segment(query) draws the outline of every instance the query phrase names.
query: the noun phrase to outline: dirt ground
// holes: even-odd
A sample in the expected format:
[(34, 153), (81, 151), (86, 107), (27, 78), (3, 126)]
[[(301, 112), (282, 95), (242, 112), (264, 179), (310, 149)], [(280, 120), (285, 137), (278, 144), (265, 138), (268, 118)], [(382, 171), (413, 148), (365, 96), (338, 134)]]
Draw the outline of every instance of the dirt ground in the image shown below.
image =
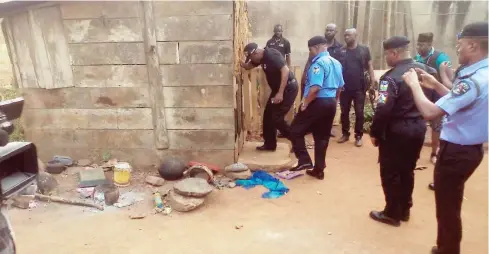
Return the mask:
[[(262, 199), (263, 188), (259, 187), (249, 190), (240, 188), (216, 190), (208, 198), (204, 207), (186, 214), (173, 213), (170, 217), (159, 214), (149, 216), (141, 220), (128, 219), (131, 210), (114, 208), (99, 212), (84, 208), (42, 203), (31, 210), (11, 210), (10, 214), (17, 239), (19, 254), (113, 253), (124, 254), (166, 253), (174, 254), (223, 253), (248, 253), (285, 254), (289, 253), (328, 254), (344, 253), (359, 254), (375, 253), (396, 254), (407, 253), (411, 254), (428, 253), (436, 239), (436, 225), (434, 195), (427, 187), (432, 178), (433, 168), (429, 163), (429, 148), (425, 147), (418, 164), (428, 165), (428, 169), (416, 172), (416, 182), (414, 194), (414, 204), (410, 221), (397, 228), (378, 223), (367, 217), (370, 210), (383, 208), (384, 200), (380, 182), (376, 150), (365, 136), (363, 148), (357, 148), (351, 143), (340, 145), (332, 140), (327, 155), (327, 168), (325, 181), (318, 181), (306, 176), (285, 182), (291, 191), (283, 197), (273, 200)], [(464, 237), (462, 246), (464, 254), (479, 254), (488, 252), (488, 162), (486, 156), (479, 168), (467, 183), (463, 208)], [(149, 197), (133, 209), (151, 209)], [(241, 229), (235, 228), (242, 225)]]

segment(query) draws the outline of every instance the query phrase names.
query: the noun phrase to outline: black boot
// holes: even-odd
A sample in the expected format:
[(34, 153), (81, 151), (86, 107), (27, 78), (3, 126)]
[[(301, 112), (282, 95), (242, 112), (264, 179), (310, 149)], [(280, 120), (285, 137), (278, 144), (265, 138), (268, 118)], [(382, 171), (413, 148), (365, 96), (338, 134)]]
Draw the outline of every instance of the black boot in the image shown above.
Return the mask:
[(400, 221), (390, 217), (386, 216), (383, 211), (371, 211), (370, 213), (370, 217), (375, 220), (379, 222), (398, 227), (400, 226)]
[(261, 146), (257, 147), (256, 146), (256, 150), (261, 151), (274, 151), (277, 149), (275, 148), (268, 147), (264, 145)]

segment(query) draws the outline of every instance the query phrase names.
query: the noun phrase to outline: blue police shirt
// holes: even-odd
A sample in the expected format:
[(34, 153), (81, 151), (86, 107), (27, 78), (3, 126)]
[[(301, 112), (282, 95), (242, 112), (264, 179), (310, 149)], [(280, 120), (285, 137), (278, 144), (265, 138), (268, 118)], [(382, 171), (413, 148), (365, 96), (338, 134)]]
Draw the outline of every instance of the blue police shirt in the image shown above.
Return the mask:
[(344, 83), (342, 71), (342, 67), (339, 61), (330, 56), (330, 54), (326, 51), (321, 53), (314, 57), (308, 70), (307, 75), (306, 85), (304, 91), (304, 97), (307, 97), (310, 89), (314, 86), (319, 86), (320, 90), (318, 91), (317, 98), (336, 98), (336, 90), (344, 86)]
[(481, 144), (488, 141), (488, 70), (488, 59), (486, 58), (459, 71), (454, 83), (453, 87), (450, 93), (439, 99), (435, 104), (448, 114), (443, 125), (440, 139), (460, 145), (470, 145)]

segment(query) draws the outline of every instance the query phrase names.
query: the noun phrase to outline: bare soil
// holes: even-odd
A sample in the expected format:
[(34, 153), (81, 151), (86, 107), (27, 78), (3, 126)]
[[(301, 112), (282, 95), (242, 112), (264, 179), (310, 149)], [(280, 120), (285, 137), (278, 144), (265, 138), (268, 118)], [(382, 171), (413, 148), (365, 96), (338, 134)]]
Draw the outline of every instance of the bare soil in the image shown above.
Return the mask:
[[(371, 146), (368, 137), (364, 137), (364, 148), (355, 148), (352, 142), (340, 145), (332, 139), (328, 150), (326, 180), (318, 181), (306, 176), (284, 182), (290, 189), (288, 195), (271, 201), (260, 197), (264, 190), (261, 186), (248, 190), (237, 187), (233, 189), (215, 190), (207, 199), (204, 207), (189, 213), (174, 213), (170, 216), (155, 214), (140, 220), (130, 220), (129, 215), (135, 211), (150, 212), (152, 207), (149, 193), (144, 201), (127, 209), (110, 208), (100, 212), (85, 208), (54, 204), (39, 203), (38, 207), (28, 210), (12, 209), (10, 213), (17, 240), (19, 254), (114, 253), (125, 254), (166, 253), (184, 254), (213, 253), (248, 253), (285, 254), (290, 253), (325, 254), (365, 254), (369, 253), (406, 254), (428, 253), (436, 239), (436, 225), (434, 195), (427, 187), (432, 179), (433, 167), (429, 162), (430, 147), (425, 147), (418, 163), (429, 167), (425, 170), (416, 172), (416, 182), (411, 220), (398, 228), (377, 223), (368, 217), (369, 210), (383, 208), (384, 200), (377, 161), (377, 150)], [(488, 253), (488, 162), (486, 156), (479, 168), (467, 182), (462, 216), (464, 225), (463, 254)], [(137, 184), (129, 187), (149, 192), (149, 188), (144, 185)], [(66, 180), (64, 191), (69, 191), (73, 180)], [(138, 175), (137, 179), (145, 179)]]

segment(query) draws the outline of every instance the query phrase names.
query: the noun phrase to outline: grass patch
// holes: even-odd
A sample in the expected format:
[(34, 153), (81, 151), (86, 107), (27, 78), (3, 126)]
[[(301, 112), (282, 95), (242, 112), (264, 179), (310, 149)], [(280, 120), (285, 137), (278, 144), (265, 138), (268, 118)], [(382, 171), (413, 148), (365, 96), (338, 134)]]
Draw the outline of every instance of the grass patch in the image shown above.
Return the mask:
[[(14, 131), (9, 137), (9, 141), (25, 141), (23, 124), (22, 119), (22, 118), (18, 119), (17, 119), (12, 122), (13, 123), (15, 127)], [(21, 96), (19, 90), (12, 88), (0, 88), (0, 100), (3, 101), (16, 98), (20, 96)]]

